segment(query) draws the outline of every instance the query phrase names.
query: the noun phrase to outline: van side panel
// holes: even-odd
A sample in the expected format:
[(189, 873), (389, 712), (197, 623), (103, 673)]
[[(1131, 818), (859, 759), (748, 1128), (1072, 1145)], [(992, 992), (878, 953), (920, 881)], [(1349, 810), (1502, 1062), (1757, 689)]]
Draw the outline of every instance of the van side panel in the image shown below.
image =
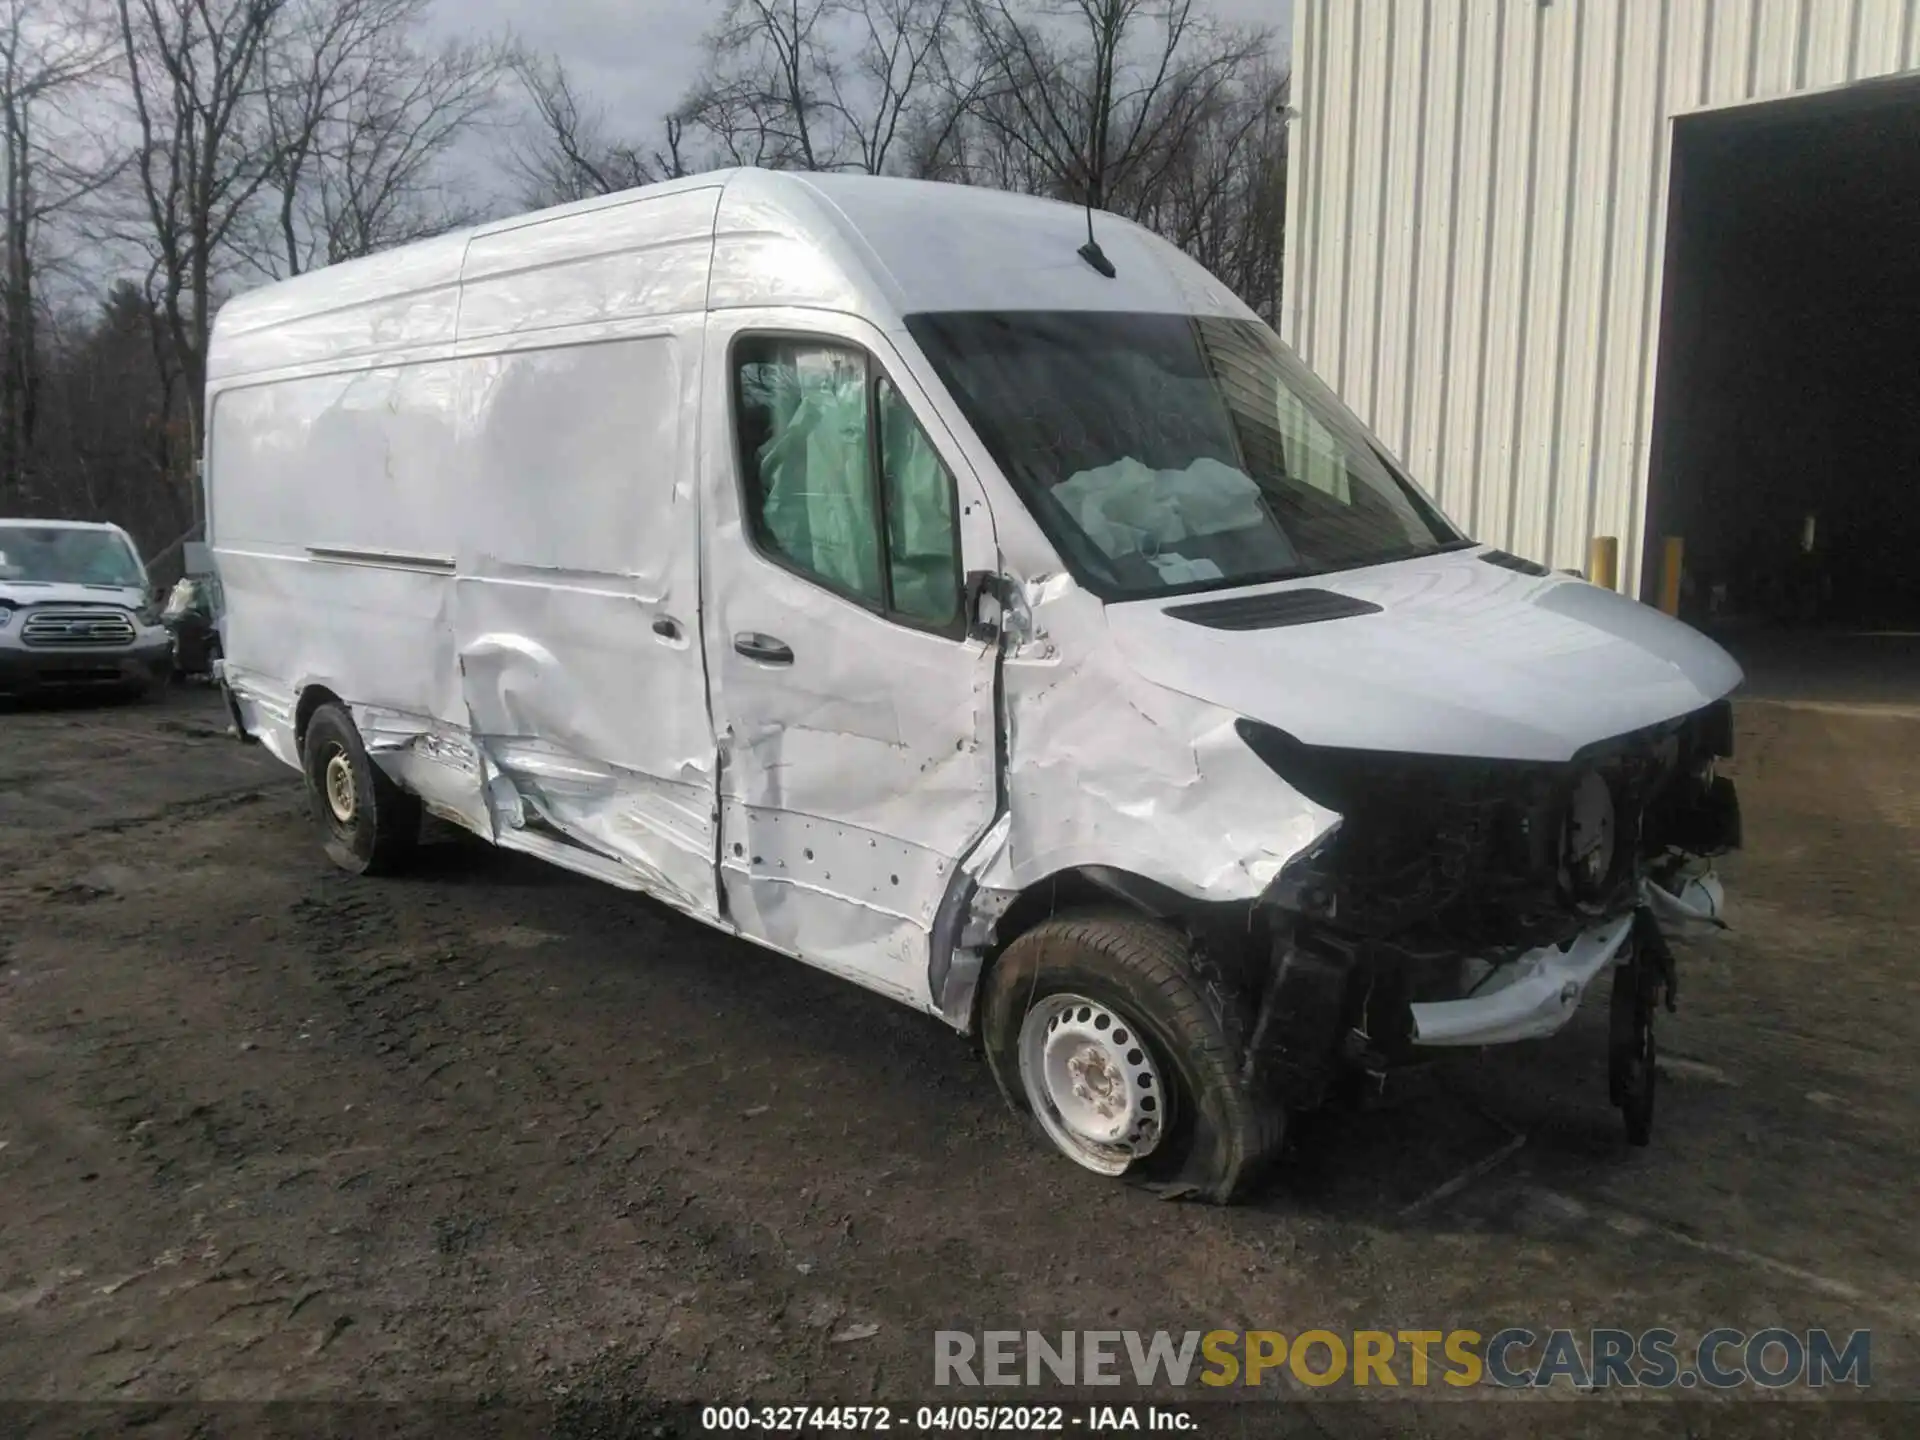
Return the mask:
[(453, 341), (457, 321), (460, 267), (467, 243), (463, 235), (439, 237), (317, 271), (249, 293), (221, 310), (209, 356), (209, 380), (219, 382), (242, 375), (309, 365), (337, 366), (345, 360), (378, 357), (389, 359)]
[(535, 222), (475, 237), (469, 245), (462, 272), (458, 333), (461, 341), (704, 310), (716, 212), (721, 191), (718, 185), (641, 199), (587, 213)]
[(451, 724), (464, 722), (451, 620), (458, 497), (457, 420), (458, 376), (451, 361), (297, 378), (224, 390), (216, 397), (210, 423), (211, 530), (224, 594), (224, 649), (237, 697), (264, 743), (281, 759), (296, 766), (292, 710), (303, 687), (316, 684), (359, 703)]
[(714, 750), (700, 637), (698, 511), (691, 458), (698, 399), (702, 319), (697, 315), (666, 324), (657, 335), (478, 356), (463, 361), (462, 493), (454, 625), (465, 707), (484, 764), (495, 830), (504, 840), (531, 828), (617, 863), (642, 887), (699, 916), (715, 915)]

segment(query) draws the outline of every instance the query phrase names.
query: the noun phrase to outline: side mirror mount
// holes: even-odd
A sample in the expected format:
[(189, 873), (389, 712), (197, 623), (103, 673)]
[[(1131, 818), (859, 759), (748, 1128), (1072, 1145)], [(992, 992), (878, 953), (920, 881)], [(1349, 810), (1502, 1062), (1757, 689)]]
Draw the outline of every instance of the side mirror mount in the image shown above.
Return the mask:
[(1004, 605), (1001, 577), (993, 571), (978, 570), (967, 573), (963, 597), (963, 607), (969, 640), (988, 644), (997, 643), (1001, 635)]

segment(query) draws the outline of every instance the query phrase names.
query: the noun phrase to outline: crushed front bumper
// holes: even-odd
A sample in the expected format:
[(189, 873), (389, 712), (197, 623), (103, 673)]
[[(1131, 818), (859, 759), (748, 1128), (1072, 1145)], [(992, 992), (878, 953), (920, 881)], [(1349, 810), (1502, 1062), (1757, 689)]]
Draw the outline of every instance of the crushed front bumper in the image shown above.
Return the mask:
[(1617, 956), (1630, 937), (1634, 921), (1631, 913), (1581, 934), (1564, 952), (1559, 946), (1542, 946), (1491, 972), (1482, 990), (1460, 1000), (1411, 1004), (1413, 1043), (1424, 1046), (1479, 1046), (1546, 1037), (1560, 1030), (1577, 1010), (1589, 985)]
[[(1564, 949), (1551, 944), (1531, 951), (1492, 972), (1476, 992), (1456, 1000), (1411, 1004), (1412, 1043), (1426, 1047), (1481, 1046), (1541, 1038), (1555, 1034), (1570, 1021), (1594, 980), (1620, 957), (1632, 936), (1635, 917), (1630, 912), (1589, 929)], [(1689, 877), (1677, 895), (1650, 880), (1642, 882), (1642, 899), (1663, 924), (1679, 933), (1717, 926), (1725, 898), (1717, 877), (1711, 871)]]

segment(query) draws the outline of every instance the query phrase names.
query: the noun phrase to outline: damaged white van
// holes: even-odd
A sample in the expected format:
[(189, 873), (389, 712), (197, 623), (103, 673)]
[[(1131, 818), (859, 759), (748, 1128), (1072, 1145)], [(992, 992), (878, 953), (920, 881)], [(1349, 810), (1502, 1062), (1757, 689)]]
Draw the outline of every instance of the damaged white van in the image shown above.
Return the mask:
[(1612, 968), (1613, 1097), (1640, 1141), (1652, 1116), (1654, 1008), (1675, 991), (1661, 924), (1711, 918), (1721, 898), (1707, 859), (1738, 844), (1738, 807), (1723, 775), (1738, 666), (1708, 639), (1645, 606), (1478, 543), (1461, 532), (1256, 317), (1175, 248), (1117, 217), (1000, 193), (911, 181), (738, 171), (704, 175), (482, 227), (258, 290), (221, 311), (210, 353), (206, 489), (223, 609), (223, 680), (238, 730), (303, 772), (332, 858), (368, 874), (404, 863), (427, 810), (503, 846), (627, 888), (976, 1032), (1002, 1088), (1063, 1154), (1093, 1171), (1154, 1177), (1230, 1200), (1275, 1156), (1289, 1115), (1437, 1046), (1476, 1046), (1551, 1034)]

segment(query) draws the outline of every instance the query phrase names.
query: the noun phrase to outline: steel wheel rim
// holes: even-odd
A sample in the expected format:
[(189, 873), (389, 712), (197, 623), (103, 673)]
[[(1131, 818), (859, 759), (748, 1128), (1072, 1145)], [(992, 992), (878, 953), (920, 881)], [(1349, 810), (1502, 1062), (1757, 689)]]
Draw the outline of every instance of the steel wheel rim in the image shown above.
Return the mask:
[(1031, 1008), (1022, 1023), (1018, 1048), (1021, 1082), (1038, 1121), (1059, 1149), (1082, 1166), (1105, 1175), (1118, 1175), (1135, 1161), (1152, 1153), (1166, 1131), (1170, 1101), (1160, 1069), (1147, 1042), (1135, 1024), (1102, 1003), (1073, 993), (1044, 996)]
[(336, 822), (342, 825), (349, 825), (354, 821), (357, 811), (357, 797), (351, 760), (343, 749), (336, 747), (328, 757), (323, 772), (323, 788), (329, 809)]

